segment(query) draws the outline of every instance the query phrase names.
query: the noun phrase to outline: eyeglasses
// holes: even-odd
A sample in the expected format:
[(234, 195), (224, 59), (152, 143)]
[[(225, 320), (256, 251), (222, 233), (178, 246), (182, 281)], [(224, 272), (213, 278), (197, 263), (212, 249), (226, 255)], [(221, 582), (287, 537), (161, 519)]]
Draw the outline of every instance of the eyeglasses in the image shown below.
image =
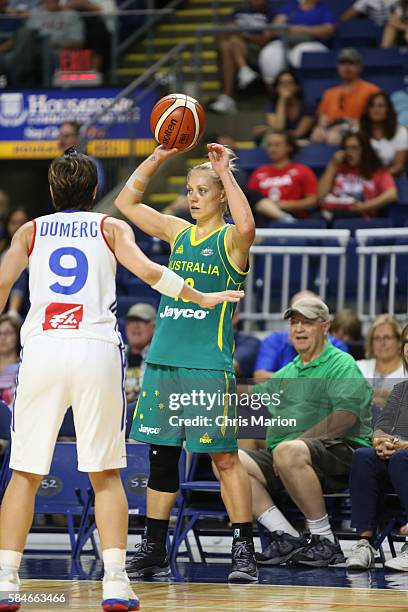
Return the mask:
[(386, 335), (382, 336), (373, 336), (372, 341), (377, 343), (382, 342), (389, 342), (393, 340), (397, 340), (397, 337), (395, 336)]

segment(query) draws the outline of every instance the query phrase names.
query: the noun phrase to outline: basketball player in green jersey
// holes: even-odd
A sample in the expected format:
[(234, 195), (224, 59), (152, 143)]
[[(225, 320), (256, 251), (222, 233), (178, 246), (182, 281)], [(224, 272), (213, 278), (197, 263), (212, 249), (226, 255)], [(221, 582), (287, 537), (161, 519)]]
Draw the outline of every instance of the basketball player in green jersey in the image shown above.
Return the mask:
[[(150, 347), (142, 389), (134, 416), (131, 438), (150, 444), (150, 473), (147, 492), (147, 518), (145, 536), (127, 567), (130, 578), (146, 575), (164, 576), (170, 573), (166, 550), (166, 539), (170, 514), (176, 500), (179, 485), (178, 463), (184, 438), (189, 451), (209, 453), (220, 475), (221, 494), (233, 526), (232, 567), (229, 579), (255, 581), (258, 577), (252, 537), (251, 492), (248, 476), (238, 460), (237, 446), (236, 405), (229, 398), (235, 391), (232, 318), (234, 307), (226, 302), (212, 310), (202, 309), (185, 300), (176, 300), (162, 297), (158, 311), (155, 333)], [(208, 144), (209, 162), (194, 167), (187, 175), (187, 196), (194, 225), (173, 216), (164, 215), (140, 202), (149, 180), (165, 160), (179, 153), (177, 149), (167, 150), (160, 145), (132, 174), (116, 200), (116, 205), (123, 214), (145, 232), (169, 243), (172, 248), (168, 267), (183, 277), (188, 285), (207, 292), (241, 288), (248, 270), (248, 254), (255, 235), (255, 224), (249, 204), (233, 175), (230, 150), (218, 144)], [(228, 205), (235, 225), (226, 224), (224, 217)]]

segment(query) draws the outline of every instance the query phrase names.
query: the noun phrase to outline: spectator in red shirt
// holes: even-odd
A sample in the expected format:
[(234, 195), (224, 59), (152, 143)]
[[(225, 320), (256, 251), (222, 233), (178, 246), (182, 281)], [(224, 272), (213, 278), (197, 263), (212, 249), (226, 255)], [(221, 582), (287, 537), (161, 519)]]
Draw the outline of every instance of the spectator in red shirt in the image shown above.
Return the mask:
[(266, 149), (272, 163), (261, 166), (254, 170), (248, 182), (248, 188), (261, 193), (264, 197), (256, 203), (254, 207), (255, 213), (260, 214), (270, 219), (285, 221), (294, 221), (298, 218), (304, 218), (308, 216), (308, 211), (316, 206), (317, 200), (317, 179), (312, 170), (304, 165), (291, 161), (297, 150), (296, 141), (291, 134), (284, 132), (282, 133), (270, 133), (266, 140)]
[(379, 210), (397, 199), (397, 189), (393, 178), (388, 169), (384, 167), (368, 140), (360, 133), (349, 133), (343, 137), (341, 149), (336, 152), (319, 181), (318, 193), (324, 217), (328, 220), (341, 217), (360, 217), (369, 218), (378, 216)]

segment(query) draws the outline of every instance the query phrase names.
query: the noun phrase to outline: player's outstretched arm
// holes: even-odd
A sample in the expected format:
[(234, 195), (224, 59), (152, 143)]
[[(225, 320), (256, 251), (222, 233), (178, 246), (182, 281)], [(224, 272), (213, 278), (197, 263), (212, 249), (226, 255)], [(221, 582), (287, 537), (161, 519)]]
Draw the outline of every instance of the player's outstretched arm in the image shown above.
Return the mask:
[(172, 297), (180, 297), (197, 304), (204, 308), (212, 308), (225, 301), (237, 302), (244, 297), (244, 291), (229, 291), (210, 293), (203, 293), (194, 289), (185, 283), (183, 278), (167, 268), (152, 261), (144, 254), (136, 244), (132, 230), (125, 222), (116, 219), (108, 218), (104, 224), (105, 236), (118, 261), (130, 271), (162, 294)]
[(228, 151), (224, 146), (217, 143), (211, 143), (207, 145), (211, 165), (222, 181), (231, 214), (235, 225), (229, 233), (231, 242), (229, 250), (232, 257), (235, 250), (246, 257), (253, 242), (255, 237), (255, 223), (250, 206), (246, 197), (242, 190), (239, 186), (232, 172), (229, 167), (229, 156)]
[(130, 177), (116, 199), (115, 204), (121, 213), (146, 233), (165, 241), (172, 243), (175, 236), (182, 228), (188, 225), (188, 222), (173, 216), (162, 214), (146, 205), (141, 203), (145, 190), (151, 178), (157, 170), (166, 160), (172, 158), (180, 152), (176, 149), (167, 150), (161, 144), (148, 158), (141, 163)]
[(11, 290), (14, 284), (28, 264), (29, 257), (28, 255), (33, 235), (34, 227), (32, 222), (28, 222), (19, 229), (14, 235), (10, 247), (3, 257), (0, 267), (0, 313), (2, 312), (7, 302)]

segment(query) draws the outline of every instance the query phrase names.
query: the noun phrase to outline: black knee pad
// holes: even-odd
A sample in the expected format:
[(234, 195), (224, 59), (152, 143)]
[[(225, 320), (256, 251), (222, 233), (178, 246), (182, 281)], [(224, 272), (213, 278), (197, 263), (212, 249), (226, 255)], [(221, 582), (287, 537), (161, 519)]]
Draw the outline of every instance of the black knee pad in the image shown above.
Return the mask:
[(149, 454), (150, 464), (150, 474), (148, 483), (148, 487), (157, 491), (172, 493), (177, 492), (179, 487), (179, 479), (178, 464), (181, 453), (181, 447), (157, 445), (151, 445)]

